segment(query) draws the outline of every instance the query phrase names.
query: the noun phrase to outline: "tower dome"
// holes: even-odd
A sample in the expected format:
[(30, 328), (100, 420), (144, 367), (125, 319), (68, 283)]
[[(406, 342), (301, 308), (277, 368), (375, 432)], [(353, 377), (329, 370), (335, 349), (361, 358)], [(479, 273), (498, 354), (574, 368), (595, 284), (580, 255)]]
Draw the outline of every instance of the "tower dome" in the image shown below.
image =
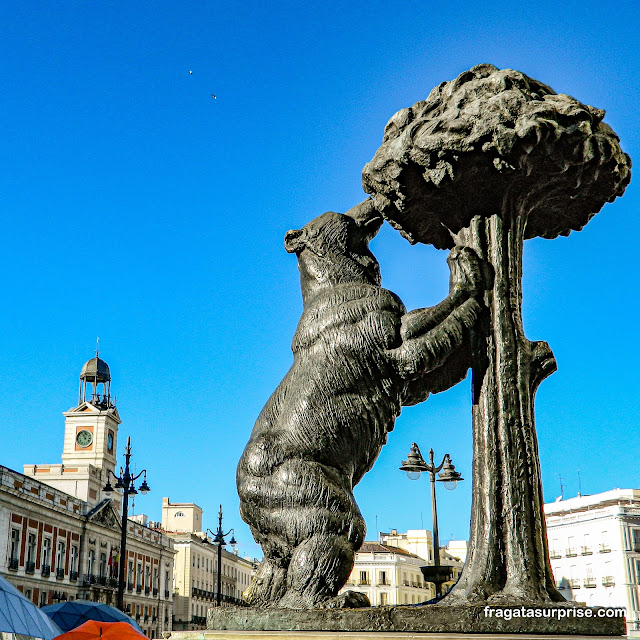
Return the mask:
[(111, 381), (110, 370), (108, 364), (97, 356), (84, 363), (80, 375), (80, 380), (97, 384)]
[[(109, 408), (113, 406), (110, 394), (110, 388), (111, 376), (108, 364), (103, 360), (99, 358), (96, 349), (96, 356), (85, 363), (82, 368), (80, 376), (79, 405), (83, 402), (89, 402), (94, 405), (101, 408)], [(98, 386), (102, 383), (102, 393), (98, 393)], [(87, 394), (87, 385), (91, 385), (92, 389)]]

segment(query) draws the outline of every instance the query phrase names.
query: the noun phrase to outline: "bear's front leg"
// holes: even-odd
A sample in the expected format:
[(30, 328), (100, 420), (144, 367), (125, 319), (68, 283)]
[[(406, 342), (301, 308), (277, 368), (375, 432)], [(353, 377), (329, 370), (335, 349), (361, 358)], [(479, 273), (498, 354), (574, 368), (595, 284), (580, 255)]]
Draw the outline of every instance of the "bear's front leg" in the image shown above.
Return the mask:
[[(485, 277), (479, 260), (474, 252), (466, 247), (454, 247), (447, 260), (451, 270), (450, 293), (444, 301), (432, 308), (416, 310), (402, 316), (400, 334), (402, 345), (390, 352), (401, 376), (407, 380), (408, 385), (403, 404), (415, 404), (424, 400), (428, 397), (431, 386), (424, 383), (429, 373), (438, 369), (451, 384), (436, 384), (438, 392), (453, 385), (465, 377), (468, 366), (465, 348), (469, 331), (476, 323), (482, 312), (482, 307), (476, 296), (485, 289)], [(448, 362), (453, 367), (456, 371), (447, 371)]]

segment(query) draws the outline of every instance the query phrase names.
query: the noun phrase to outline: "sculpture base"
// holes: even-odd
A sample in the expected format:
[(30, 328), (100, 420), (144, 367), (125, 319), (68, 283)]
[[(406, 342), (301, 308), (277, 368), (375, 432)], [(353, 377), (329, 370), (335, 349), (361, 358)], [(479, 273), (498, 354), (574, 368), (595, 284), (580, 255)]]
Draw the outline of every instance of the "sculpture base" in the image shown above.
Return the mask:
[(592, 608), (576, 606), (572, 604), (519, 607), (468, 605), (455, 606), (437, 605), (376, 607), (357, 609), (306, 610), (300, 611), (280, 609), (260, 609), (247, 607), (213, 608), (207, 611), (207, 630), (271, 631), (347, 631), (370, 632), (463, 633), (521, 634), (542, 635), (620, 636), (625, 634), (625, 617), (606, 617), (614, 611), (598, 607)]

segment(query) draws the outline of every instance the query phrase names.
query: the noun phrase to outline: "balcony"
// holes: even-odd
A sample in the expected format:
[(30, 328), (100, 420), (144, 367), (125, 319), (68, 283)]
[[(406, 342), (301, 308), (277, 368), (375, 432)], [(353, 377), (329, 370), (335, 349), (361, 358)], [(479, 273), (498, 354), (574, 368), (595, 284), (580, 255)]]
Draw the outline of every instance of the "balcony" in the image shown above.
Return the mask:
[(592, 548), (589, 546), (582, 546), (581, 549), (581, 555), (585, 556), (588, 555), (592, 555), (593, 553)]
[(10, 558), (8, 569), (13, 571), (17, 571), (19, 566), (19, 559), (17, 558), (12, 558), (11, 560)]
[(107, 582), (107, 578), (106, 575), (98, 575), (96, 580), (97, 584), (101, 585), (102, 586), (106, 586)]
[(152, 594), (154, 597), (158, 595), (158, 589), (154, 587), (152, 593)]
[(78, 577), (78, 572), (76, 571), (71, 571), (69, 575), (69, 580), (73, 582), (77, 581)]
[(606, 576), (602, 578), (602, 585), (606, 587), (607, 586), (615, 586), (615, 581), (613, 576)]
[(571, 579), (570, 581), (569, 579), (569, 584), (571, 588), (572, 589), (580, 589), (581, 587), (580, 580), (578, 579)]
[(577, 556), (577, 552), (575, 548), (570, 548), (566, 550), (566, 557), (575, 557)]
[(63, 579), (65, 574), (64, 569), (65, 568), (57, 568), (56, 571), (56, 579)]
[(112, 588), (117, 588), (118, 586), (118, 580), (115, 578), (109, 578), (108, 581), (107, 586), (108, 586)]
[(133, 582), (127, 582), (127, 590), (129, 591), (133, 591), (133, 586), (134, 588)]
[(35, 571), (35, 562), (27, 561), (25, 569), (26, 574), (33, 574)]
[(599, 553), (610, 553), (611, 551), (611, 549), (607, 544), (603, 543), (599, 545)]
[(170, 592), (169, 590), (165, 590), (164, 593), (164, 598), (167, 599), (170, 597)]
[(363, 586), (370, 586), (371, 584), (369, 580), (360, 580), (358, 584), (358, 585)]
[(584, 579), (583, 584), (585, 588), (596, 588), (596, 582), (595, 578), (590, 577)]
[(150, 593), (150, 587), (146, 586), (144, 588), (144, 592), (147, 597)]
[(553, 559), (558, 559), (562, 557), (561, 553), (559, 551), (552, 549), (550, 552), (550, 558)]
[(142, 586), (141, 584), (137, 584), (136, 587), (136, 593), (142, 593)]

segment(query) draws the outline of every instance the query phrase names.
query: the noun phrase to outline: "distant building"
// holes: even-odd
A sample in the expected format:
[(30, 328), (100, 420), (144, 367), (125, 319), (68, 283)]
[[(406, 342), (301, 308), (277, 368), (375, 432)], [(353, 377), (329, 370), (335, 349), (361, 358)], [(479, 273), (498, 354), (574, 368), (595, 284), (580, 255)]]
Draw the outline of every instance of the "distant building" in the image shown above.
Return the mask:
[[(95, 504), (109, 497), (101, 490), (107, 483), (109, 471), (115, 472), (118, 430), (121, 420), (113, 398), (110, 393), (111, 377), (108, 364), (96, 355), (83, 366), (80, 376), (80, 387), (77, 405), (62, 414), (65, 416), (65, 426), (62, 459), (62, 464), (32, 464), (24, 465), (24, 475), (34, 478), (91, 504)], [(120, 498), (116, 494), (112, 497), (116, 510), (120, 507)]]
[[(119, 500), (106, 497), (101, 490), (107, 479), (107, 471), (115, 468), (118, 427), (121, 421), (110, 393), (110, 374), (108, 366), (96, 356), (84, 365), (80, 378), (79, 404), (65, 413), (65, 431), (62, 465), (25, 465), (25, 474), (0, 466), (0, 573), (38, 606), (66, 600), (87, 599), (116, 605), (120, 556), (121, 521)], [(145, 517), (127, 522), (127, 541), (125, 605), (149, 638), (158, 638), (171, 629), (173, 560), (174, 554), (173, 541), (160, 531), (147, 527)], [(87, 384), (93, 385), (93, 393), (88, 393)], [(98, 384), (102, 384), (102, 393), (98, 394)]]
[[(398, 547), (410, 552), (424, 559), (424, 565), (434, 565), (434, 553), (432, 532), (424, 529), (419, 530), (409, 530), (405, 533), (398, 533), (397, 530), (392, 530), (391, 533), (380, 533), (380, 540), (385, 544)], [(452, 567), (452, 580), (442, 585), (442, 593), (446, 593), (447, 590), (455, 584), (462, 570), (464, 564), (464, 560), (453, 554), (451, 554), (447, 548), (441, 546), (439, 556), (440, 564)], [(435, 585), (429, 585), (432, 590), (435, 598)], [(465, 554), (466, 558), (466, 542), (462, 541), (460, 544), (464, 544)]]
[(627, 611), (627, 630), (630, 635), (640, 635), (640, 490), (615, 489), (603, 493), (557, 501), (544, 505), (551, 563), (557, 587), (567, 599), (593, 606), (624, 607)]
[(463, 540), (451, 540), (445, 548), (446, 552), (453, 558), (459, 560), (463, 565), (465, 564), (468, 551), (468, 542)]
[(425, 564), (433, 564), (433, 540), (431, 531), (425, 529), (415, 530), (409, 530), (404, 533), (399, 533), (394, 529), (389, 533), (380, 532), (380, 542), (387, 545), (403, 549), (423, 559)]
[[(173, 541), (177, 553), (173, 578), (174, 590), (174, 629), (205, 629), (207, 609), (217, 605), (217, 594), (218, 570), (217, 566), (218, 546), (213, 544), (211, 538), (202, 529), (203, 510), (194, 503), (171, 503), (167, 497), (163, 498), (162, 525), (165, 532)], [(226, 606), (243, 604), (242, 594), (249, 586), (251, 579), (253, 562), (246, 558), (241, 557), (222, 548), (221, 553), (221, 605)]]
[(356, 554), (353, 570), (347, 582), (340, 592), (351, 590), (366, 593), (372, 606), (407, 604), (414, 604), (429, 600), (435, 596), (433, 585), (424, 582), (420, 569), (425, 563), (424, 559), (402, 548), (378, 542), (365, 542)]

